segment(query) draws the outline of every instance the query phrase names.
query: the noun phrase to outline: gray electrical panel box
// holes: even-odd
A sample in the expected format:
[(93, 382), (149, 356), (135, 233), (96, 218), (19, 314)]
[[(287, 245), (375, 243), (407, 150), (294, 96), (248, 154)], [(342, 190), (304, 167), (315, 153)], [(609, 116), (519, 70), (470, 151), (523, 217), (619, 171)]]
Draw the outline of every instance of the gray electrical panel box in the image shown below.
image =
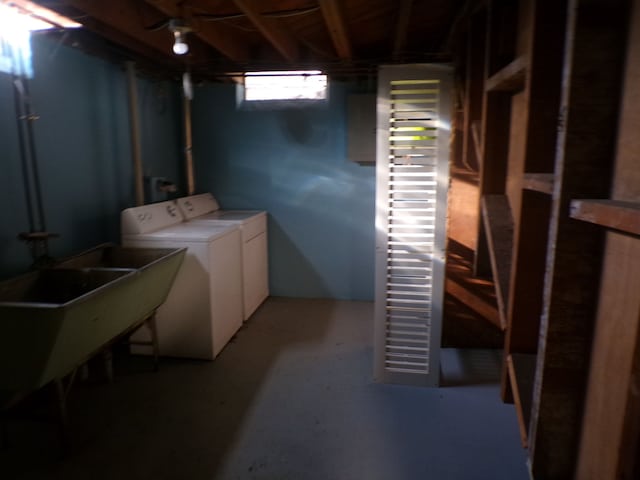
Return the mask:
[(361, 164), (375, 164), (376, 160), (376, 94), (350, 94), (347, 99), (347, 158), (351, 161)]

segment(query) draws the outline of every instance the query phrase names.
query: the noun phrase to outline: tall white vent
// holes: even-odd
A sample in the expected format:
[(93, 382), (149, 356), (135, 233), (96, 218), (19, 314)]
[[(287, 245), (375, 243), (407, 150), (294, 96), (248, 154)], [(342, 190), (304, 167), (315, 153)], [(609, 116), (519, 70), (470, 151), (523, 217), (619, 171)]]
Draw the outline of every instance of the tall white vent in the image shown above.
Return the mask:
[(449, 156), (451, 93), (451, 69), (436, 65), (382, 66), (379, 73), (377, 124), (376, 278), (375, 321), (376, 325), (375, 356), (375, 378), (382, 382), (434, 386), (439, 384), (439, 359), (444, 283), (447, 195), (449, 180)]

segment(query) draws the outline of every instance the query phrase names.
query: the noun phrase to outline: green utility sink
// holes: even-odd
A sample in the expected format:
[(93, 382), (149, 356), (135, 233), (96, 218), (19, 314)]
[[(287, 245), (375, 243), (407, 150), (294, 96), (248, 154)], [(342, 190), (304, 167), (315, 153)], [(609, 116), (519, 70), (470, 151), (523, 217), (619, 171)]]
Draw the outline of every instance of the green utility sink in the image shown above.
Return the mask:
[(174, 249), (124, 248), (113, 245), (102, 245), (93, 249), (60, 261), (54, 267), (23, 275), (0, 283), (0, 397), (36, 389), (53, 380), (62, 378), (112, 341), (142, 323), (164, 302), (187, 249)]

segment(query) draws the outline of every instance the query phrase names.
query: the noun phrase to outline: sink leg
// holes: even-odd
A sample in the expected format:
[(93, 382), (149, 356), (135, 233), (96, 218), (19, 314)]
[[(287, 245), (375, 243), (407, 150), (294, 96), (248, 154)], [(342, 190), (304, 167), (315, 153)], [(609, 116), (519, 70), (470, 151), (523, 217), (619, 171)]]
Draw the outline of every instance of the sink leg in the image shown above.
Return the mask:
[(156, 316), (155, 311), (148, 320), (147, 323), (149, 330), (150, 328), (151, 336), (152, 346), (154, 361), (154, 371), (158, 371), (159, 367), (159, 348), (157, 331)]
[(110, 348), (107, 348), (102, 351), (102, 357), (105, 375), (108, 382), (112, 384), (114, 376), (113, 369), (113, 357), (112, 352)]
[(60, 435), (62, 444), (65, 451), (69, 450), (71, 446), (71, 439), (67, 409), (67, 398), (72, 387), (76, 375), (77, 369), (74, 369), (69, 376), (66, 387), (63, 380), (64, 379), (56, 379), (54, 383), (55, 383), (60, 423)]
[(0, 412), (0, 450), (4, 450), (9, 447), (9, 442), (7, 428), (7, 421), (4, 412)]

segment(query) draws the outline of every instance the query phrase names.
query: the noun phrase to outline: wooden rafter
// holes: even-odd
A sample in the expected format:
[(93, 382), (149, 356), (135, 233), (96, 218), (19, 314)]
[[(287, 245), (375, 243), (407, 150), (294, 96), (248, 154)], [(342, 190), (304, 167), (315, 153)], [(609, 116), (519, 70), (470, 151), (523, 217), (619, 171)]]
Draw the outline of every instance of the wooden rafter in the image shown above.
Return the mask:
[[(111, 0), (107, 2), (98, 2), (87, 0), (63, 0), (64, 5), (84, 13), (90, 18), (81, 22), (88, 28), (131, 50), (139, 50), (131, 42), (137, 42), (156, 51), (166, 55), (171, 51), (173, 40), (168, 30), (147, 30), (141, 15), (141, 11), (138, 4), (125, 0)], [(193, 63), (204, 62), (209, 56), (202, 44), (197, 45), (191, 45), (189, 60)], [(100, 27), (100, 25), (109, 25), (106, 29)], [(107, 30), (109, 35), (104, 35)]]
[(413, 0), (401, 0), (400, 7), (398, 13), (396, 27), (393, 50), (393, 58), (397, 59), (400, 57), (406, 46), (409, 23), (412, 8)]
[(335, 48), (340, 58), (344, 60), (352, 60), (352, 50), (350, 41), (347, 32), (343, 14), (341, 7), (341, 2), (337, 0), (319, 0), (320, 7)]
[[(197, 36), (206, 43), (234, 62), (243, 63), (249, 60), (249, 47), (237, 31), (221, 22), (211, 23), (204, 23), (200, 22), (195, 24), (193, 34)], [(171, 18), (182, 17), (185, 13), (183, 12), (182, 1), (174, 0), (144, 0), (149, 4), (153, 6), (161, 12)]]
[(299, 52), (299, 47), (297, 42), (280, 24), (277, 19), (267, 17), (261, 14), (259, 7), (259, 3), (254, 0), (234, 0), (234, 2), (249, 19), (260, 32), (287, 61), (294, 62), (298, 60)]

